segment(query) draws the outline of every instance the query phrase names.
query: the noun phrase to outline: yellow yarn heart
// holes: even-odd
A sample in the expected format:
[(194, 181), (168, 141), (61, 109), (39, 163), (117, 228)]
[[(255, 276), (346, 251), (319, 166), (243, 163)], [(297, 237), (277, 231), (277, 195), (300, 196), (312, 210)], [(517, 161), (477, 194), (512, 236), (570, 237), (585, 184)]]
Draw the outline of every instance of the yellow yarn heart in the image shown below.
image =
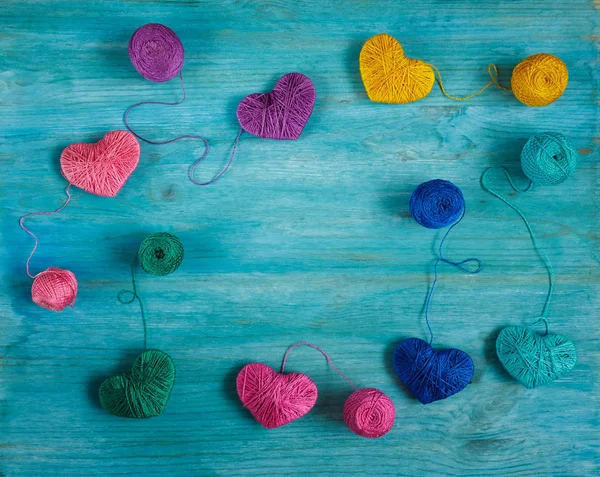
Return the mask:
[(435, 81), (435, 76), (431, 65), (423, 61), (406, 57), (400, 43), (388, 34), (382, 33), (371, 38), (364, 44), (360, 54), (360, 72), (368, 96), (371, 101), (394, 104), (403, 104), (419, 100), (427, 96), (431, 90)]

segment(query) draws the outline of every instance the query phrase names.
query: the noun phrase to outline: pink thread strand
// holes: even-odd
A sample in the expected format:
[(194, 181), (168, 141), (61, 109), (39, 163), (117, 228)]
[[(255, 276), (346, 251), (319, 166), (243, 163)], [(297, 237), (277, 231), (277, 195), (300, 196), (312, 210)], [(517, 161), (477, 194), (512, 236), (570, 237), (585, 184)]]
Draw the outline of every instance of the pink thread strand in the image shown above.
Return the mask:
[(358, 390), (349, 378), (348, 378), (335, 367), (332, 361), (326, 352), (317, 346), (307, 342), (303, 341), (291, 346), (286, 352), (283, 358), (281, 369), (281, 373), (283, 374), (287, 358), (290, 353), (293, 349), (302, 345), (305, 345), (313, 348), (320, 352), (326, 359), (333, 370), (350, 384), (350, 385), (354, 390)]
[(22, 216), (19, 221), (19, 225), (23, 230), (34, 238), (35, 244), (32, 251), (29, 256), (26, 262), (26, 272), (31, 279), (36, 277), (30, 273), (30, 261), (34, 254), (38, 246), (39, 242), (37, 236), (32, 232), (24, 226), (24, 220), (27, 218), (38, 215), (52, 215), (59, 212), (67, 206), (71, 199), (69, 191), (71, 184), (69, 183), (66, 188), (65, 191), (67, 198), (66, 200), (60, 207), (53, 211), (47, 211), (35, 212)]

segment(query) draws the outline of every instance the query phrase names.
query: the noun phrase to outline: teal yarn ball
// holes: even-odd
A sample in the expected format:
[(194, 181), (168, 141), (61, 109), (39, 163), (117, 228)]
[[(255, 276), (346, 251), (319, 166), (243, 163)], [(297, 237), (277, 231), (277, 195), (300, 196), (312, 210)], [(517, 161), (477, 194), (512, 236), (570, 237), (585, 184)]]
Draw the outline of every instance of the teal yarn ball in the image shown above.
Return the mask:
[(138, 251), (138, 256), (140, 264), (144, 271), (149, 274), (159, 276), (168, 275), (176, 270), (181, 265), (184, 255), (184, 249), (182, 244), (176, 236), (165, 232), (150, 234), (141, 244)]
[(535, 184), (542, 185), (556, 185), (562, 183), (575, 172), (577, 164), (577, 152), (573, 144), (562, 134), (550, 132), (535, 135), (528, 140), (523, 149), (521, 155), (521, 163), (523, 171), (528, 178)]

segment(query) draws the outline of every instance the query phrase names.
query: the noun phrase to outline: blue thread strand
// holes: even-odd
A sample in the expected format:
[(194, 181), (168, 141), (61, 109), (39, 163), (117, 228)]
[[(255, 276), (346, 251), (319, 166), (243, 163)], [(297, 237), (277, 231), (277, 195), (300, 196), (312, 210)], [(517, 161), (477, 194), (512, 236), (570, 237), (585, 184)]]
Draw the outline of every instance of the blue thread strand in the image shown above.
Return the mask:
[[(460, 217), (456, 222), (449, 227), (441, 241), (439, 247), (439, 256), (434, 265), (434, 279), (426, 300), (425, 314), (426, 322), (430, 335), (430, 339), (429, 344), (431, 345), (433, 341), (433, 333), (429, 321), (429, 309), (432, 297), (438, 278), (438, 273), (437, 269), (440, 262), (446, 263), (457, 268), (466, 273), (473, 274), (478, 274), (483, 269), (483, 265), (482, 261), (475, 257), (471, 257), (458, 262), (453, 261), (444, 257), (442, 249), (443, 245), (451, 230), (462, 221), (466, 212), (466, 207), (463, 207), (462, 215)], [(464, 265), (470, 263), (477, 263), (477, 269), (472, 270), (464, 266)]]

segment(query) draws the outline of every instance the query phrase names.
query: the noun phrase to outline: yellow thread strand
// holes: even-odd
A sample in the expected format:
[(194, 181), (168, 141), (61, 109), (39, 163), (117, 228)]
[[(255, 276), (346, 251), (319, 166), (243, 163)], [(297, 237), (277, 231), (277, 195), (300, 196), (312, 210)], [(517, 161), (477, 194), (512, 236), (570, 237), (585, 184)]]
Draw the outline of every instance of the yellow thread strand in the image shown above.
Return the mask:
[(463, 101), (477, 96), (487, 89), (487, 88), (493, 84), (499, 88), (505, 90), (510, 90), (510, 88), (502, 86), (498, 81), (498, 72), (497, 67), (493, 64), (488, 65), (488, 73), (490, 76), (490, 81), (477, 92), (467, 96), (459, 97), (453, 96), (447, 93), (444, 87), (441, 74), (438, 69), (434, 65), (430, 64), (431, 68), (433, 69), (436, 74), (436, 78), (440, 87), (442, 94), (452, 100)]

